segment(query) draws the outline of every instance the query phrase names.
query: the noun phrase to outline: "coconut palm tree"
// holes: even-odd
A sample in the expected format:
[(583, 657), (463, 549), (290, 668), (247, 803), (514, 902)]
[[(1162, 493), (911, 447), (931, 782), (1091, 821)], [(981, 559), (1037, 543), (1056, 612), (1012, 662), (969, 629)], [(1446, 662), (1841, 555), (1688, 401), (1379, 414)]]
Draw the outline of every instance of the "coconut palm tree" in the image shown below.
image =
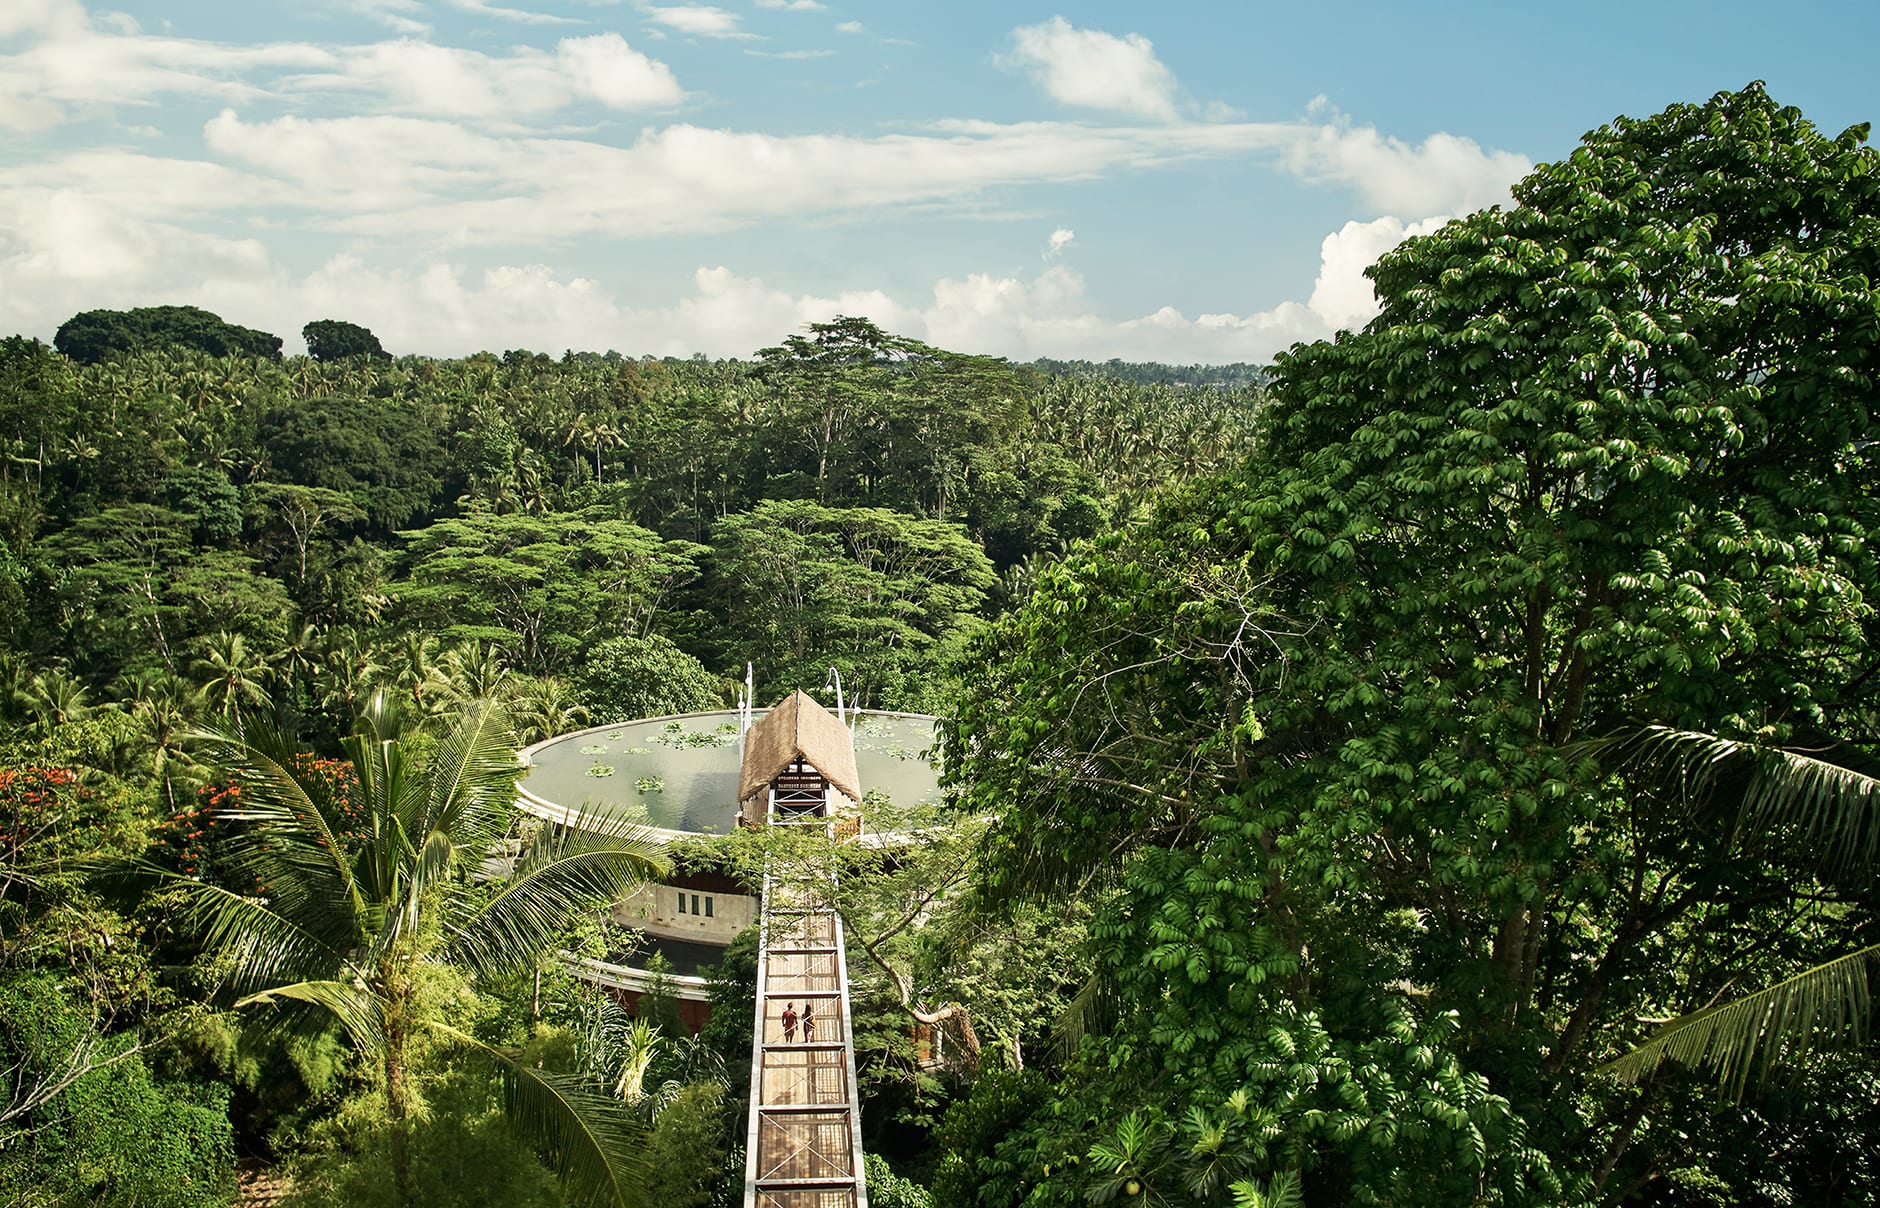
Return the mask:
[(527, 744), (572, 731), (587, 725), (590, 719), (589, 710), (578, 701), (564, 681), (550, 677), (528, 681), (516, 691), (511, 703), (518, 727), (518, 741)]
[(55, 666), (33, 676), (23, 689), (17, 690), (16, 703), (42, 727), (48, 729), (89, 716), (92, 711), (88, 690), (83, 682), (61, 667)]
[(510, 1119), (541, 1148), (573, 1198), (585, 1204), (632, 1205), (641, 1198), (631, 1117), (600, 1085), (536, 1068), (510, 1051), (484, 1043), (444, 1021), (435, 989), (443, 978), (477, 979), (529, 971), (557, 942), (572, 916), (614, 903), (662, 869), (657, 846), (627, 824), (542, 834), (506, 877), (491, 880), (486, 859), (516, 825), (515, 764), (507, 718), (493, 702), (476, 702), (436, 744), (426, 767), (414, 766), (404, 750), (395, 698), (376, 692), (345, 746), (354, 783), (339, 786), (278, 733), (260, 724), (204, 734), (207, 755), (239, 788), (240, 805), (223, 816), (237, 826), (223, 853), (230, 885), (259, 887), (246, 893), (171, 875), (189, 896), (208, 946), (229, 959), (240, 1007), (330, 1013), (382, 1075), (397, 1202), (411, 1203), (409, 1133), (420, 1104), (412, 1064), (433, 1045), (492, 1068), (503, 1084)]
[[(1875, 880), (1875, 858), (1880, 855), (1880, 778), (1795, 750), (1738, 742), (1699, 732), (1653, 726), (1619, 744), (1627, 761), (1655, 775), (1673, 777), (1704, 797), (1724, 779), (1747, 776), (1739, 809), (1741, 831), (1779, 838), (1791, 851), (1801, 852), (1825, 878)], [(1635, 1082), (1668, 1060), (1710, 1068), (1727, 1094), (1740, 1098), (1747, 1086), (1766, 1077), (1779, 1059), (1800, 1057), (1815, 1046), (1865, 1038), (1872, 1012), (1871, 975), (1880, 969), (1880, 944), (1873, 943), (1802, 971), (1763, 989), (1709, 1005), (1661, 1025), (1646, 1042), (1604, 1067), (1607, 1073)]]
[(223, 631), (203, 639), (204, 654), (192, 661), (191, 670), (201, 679), (200, 698), (224, 717), (240, 725), (243, 704), (266, 709), (273, 701), (263, 685), (270, 674), (266, 659), (257, 652), (251, 651), (242, 635)]

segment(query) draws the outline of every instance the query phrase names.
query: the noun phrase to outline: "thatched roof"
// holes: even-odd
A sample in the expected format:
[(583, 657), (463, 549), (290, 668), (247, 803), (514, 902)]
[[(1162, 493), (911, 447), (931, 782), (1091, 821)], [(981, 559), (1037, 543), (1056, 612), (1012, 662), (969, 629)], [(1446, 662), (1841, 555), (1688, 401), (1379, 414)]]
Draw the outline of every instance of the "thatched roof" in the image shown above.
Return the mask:
[(763, 790), (794, 761), (801, 760), (815, 767), (832, 786), (858, 804), (862, 799), (851, 734), (828, 710), (799, 689), (753, 724), (745, 736), (745, 750), (740, 777), (739, 800), (744, 801)]

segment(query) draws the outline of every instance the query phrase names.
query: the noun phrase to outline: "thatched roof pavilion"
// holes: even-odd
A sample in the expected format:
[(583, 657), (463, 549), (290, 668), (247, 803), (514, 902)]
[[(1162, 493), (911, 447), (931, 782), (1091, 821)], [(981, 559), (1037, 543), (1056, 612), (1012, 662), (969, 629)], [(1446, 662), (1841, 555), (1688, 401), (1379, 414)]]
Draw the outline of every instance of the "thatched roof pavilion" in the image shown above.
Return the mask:
[(746, 732), (738, 795), (744, 817), (749, 820), (764, 816), (764, 811), (748, 807), (787, 771), (813, 769), (828, 785), (857, 805), (863, 798), (850, 731), (834, 715), (800, 689), (773, 708)]

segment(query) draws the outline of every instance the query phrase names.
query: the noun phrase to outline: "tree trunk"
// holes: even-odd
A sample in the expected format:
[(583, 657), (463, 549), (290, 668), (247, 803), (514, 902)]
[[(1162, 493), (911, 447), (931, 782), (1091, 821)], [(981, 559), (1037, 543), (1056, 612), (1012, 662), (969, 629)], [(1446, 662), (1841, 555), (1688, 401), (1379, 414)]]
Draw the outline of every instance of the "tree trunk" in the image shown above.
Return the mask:
[(413, 1203), (410, 1182), (409, 1135), (409, 1091), (403, 1059), (403, 1037), (388, 1034), (384, 1064), (388, 1108), (390, 1153), (394, 1187), (394, 1202), (401, 1208), (408, 1208)]
[(383, 1063), (387, 1099), (389, 1144), (394, 1188), (394, 1203), (400, 1208), (410, 1208), (414, 1204), (410, 1176), (409, 1132), (412, 1101), (406, 1058), (408, 1035), (407, 1007), (409, 994), (395, 956), (380, 965), (380, 977), (386, 991), (385, 1044)]

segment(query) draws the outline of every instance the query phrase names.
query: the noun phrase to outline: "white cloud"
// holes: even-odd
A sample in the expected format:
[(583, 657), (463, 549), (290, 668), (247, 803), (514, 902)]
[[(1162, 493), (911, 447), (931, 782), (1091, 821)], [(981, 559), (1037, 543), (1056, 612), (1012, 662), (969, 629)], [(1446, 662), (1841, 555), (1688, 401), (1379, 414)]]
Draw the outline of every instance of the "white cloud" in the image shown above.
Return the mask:
[(523, 46), (505, 55), (491, 55), (410, 38), (334, 49), (302, 43), (276, 43), (241, 47), (197, 40), (106, 32), (103, 18), (87, 21), (82, 10), (50, 0), (31, 0), (41, 8), (1, 9), (0, 20), (27, 21), (47, 35), (20, 53), (0, 57), (0, 128), (31, 130), (55, 124), (77, 106), (141, 104), (168, 94), (193, 95), (237, 104), (282, 91), (352, 88), (374, 91), (405, 112), (496, 119), (543, 114), (580, 100), (592, 100), (619, 110), (676, 105), (685, 95), (668, 66), (631, 48), (617, 32), (563, 39), (553, 52)]
[(676, 5), (672, 6), (649, 6), (644, 9), (647, 16), (654, 22), (682, 33), (715, 38), (734, 38), (751, 36), (741, 30), (739, 16), (721, 8), (707, 5)]
[(1378, 210), (1400, 213), (1466, 212), (1507, 199), (1511, 185), (1533, 168), (1527, 157), (1508, 151), (1484, 151), (1474, 140), (1438, 131), (1414, 146), (1365, 126), (1353, 126), (1348, 119), (1321, 102), (1315, 102), (1314, 113), (1329, 113), (1329, 120), (1300, 128), (1300, 137), (1291, 144), (1283, 165), (1306, 180), (1351, 185)]
[(452, 7), (475, 15), (488, 16), (523, 24), (544, 25), (556, 25), (579, 24), (578, 20), (551, 14), (494, 5), (484, 0), (447, 0)]
[(616, 109), (638, 109), (673, 105), (685, 96), (669, 67), (631, 48), (618, 33), (562, 39), (553, 53), (525, 47), (501, 57), (414, 40), (384, 42), (346, 50), (335, 71), (300, 77), (291, 82), (298, 88), (365, 88), (382, 94), (404, 112), (443, 116), (499, 119), (548, 113), (580, 99), (591, 99)]
[(827, 49), (802, 49), (783, 51), (767, 51), (747, 48), (743, 53), (756, 57), (784, 60), (811, 60), (832, 57), (835, 51)]
[(867, 287), (829, 294), (790, 291), (719, 265), (697, 269), (689, 289), (666, 299), (624, 298), (602, 280), (525, 261), (476, 271), (446, 260), (418, 260), (405, 268), (373, 263), (362, 250), (335, 255), (313, 273), (295, 277), (273, 262), (258, 240), (205, 235), (170, 221), (223, 182), (207, 164), (191, 182), (170, 182), (147, 208), (135, 196), (156, 181), (128, 180), (119, 196), (17, 187), (0, 191), (0, 329), (46, 334), (76, 310), (190, 300), (242, 323), (281, 333), (289, 340), (309, 318), (333, 313), (370, 326), (392, 349), (448, 356), (497, 347), (616, 349), (634, 354), (744, 356), (807, 324), (845, 314), (865, 314), (883, 326), (948, 348), (1029, 359), (1041, 356), (1201, 361), (1264, 360), (1296, 340), (1325, 337), (1338, 326), (1360, 324), (1376, 310), (1361, 270), (1404, 235), (1431, 228), (1438, 220), (1408, 226), (1393, 218), (1347, 225), (1323, 240), (1320, 270), (1310, 298), (1247, 314), (1205, 313), (1191, 317), (1168, 305), (1122, 318), (1104, 313), (1088, 298), (1082, 275), (1059, 264), (1028, 278), (980, 272), (936, 281), (923, 299)]
[(1122, 112), (1171, 121), (1176, 120), (1176, 81), (1171, 71), (1156, 58), (1151, 41), (1134, 32), (1120, 38), (1100, 30), (1077, 29), (1060, 16), (1043, 23), (1013, 30), (1014, 50), (1004, 61), (1028, 69), (1051, 97), (1063, 104)]
[(755, 5), (760, 9), (794, 11), (823, 11), (826, 6), (817, 0), (755, 0)]
[(1056, 228), (1049, 237), (1044, 255), (1048, 259), (1056, 256), (1075, 239), (1075, 232), (1069, 228)]
[(1388, 216), (1369, 222), (1348, 221), (1339, 231), (1327, 235), (1321, 244), (1321, 267), (1307, 306), (1330, 329), (1356, 329), (1374, 317), (1380, 310), (1371, 281), (1363, 275), (1365, 269), (1409, 236), (1431, 233), (1449, 220), (1441, 215), (1407, 225), (1398, 218)]
[[(231, 168), (290, 194), (306, 222), (353, 234), (446, 245), (535, 245), (588, 238), (643, 238), (722, 231), (774, 220), (877, 214), (882, 208), (955, 207), (983, 214), (1000, 189), (1155, 169), (1179, 162), (1272, 155), (1282, 164), (1330, 180), (1309, 161), (1293, 166), (1299, 144), (1321, 145), (1317, 127), (1287, 123), (1187, 124), (1104, 128), (1068, 123), (949, 122), (920, 133), (782, 136), (678, 124), (644, 130), (627, 146), (570, 137), (505, 135), (453, 122), (392, 116), (248, 121), (231, 109), (205, 126), (208, 148)], [(1493, 176), (1465, 157), (1454, 179), (1417, 180), (1403, 206), (1391, 179), (1350, 183), (1383, 213), (1455, 212)], [(36, 166), (41, 183), (59, 185), (62, 159)], [(467, 106), (485, 94), (466, 92), (432, 99)], [(1432, 198), (1444, 204), (1419, 210), (1408, 204)]]
[(396, 33), (415, 36), (424, 36), (430, 32), (430, 25), (419, 19), (426, 11), (422, 0), (338, 0), (346, 7), (359, 15), (386, 25)]
[(865, 26), (859, 21), (851, 20), (838, 23), (835, 27), (836, 31), (847, 34), (859, 34), (863, 32)]
[(68, 116), (68, 106), (139, 103), (163, 94), (196, 95), (235, 101), (259, 96), (261, 89), (243, 77), (262, 70), (303, 70), (323, 67), (334, 61), (331, 52), (308, 44), (284, 43), (241, 47), (205, 41), (109, 31), (126, 27), (116, 22), (93, 23), (78, 5), (47, 0), (24, 0), (25, 8), (0, 10), (0, 32), (39, 32), (43, 37), (23, 50), (0, 59), (0, 124), (19, 129), (42, 128)]
[(70, 36), (84, 31), (88, 25), (88, 19), (80, 0), (7, 0), (6, 5), (0, 5), (0, 38), (26, 32), (39, 32)]

